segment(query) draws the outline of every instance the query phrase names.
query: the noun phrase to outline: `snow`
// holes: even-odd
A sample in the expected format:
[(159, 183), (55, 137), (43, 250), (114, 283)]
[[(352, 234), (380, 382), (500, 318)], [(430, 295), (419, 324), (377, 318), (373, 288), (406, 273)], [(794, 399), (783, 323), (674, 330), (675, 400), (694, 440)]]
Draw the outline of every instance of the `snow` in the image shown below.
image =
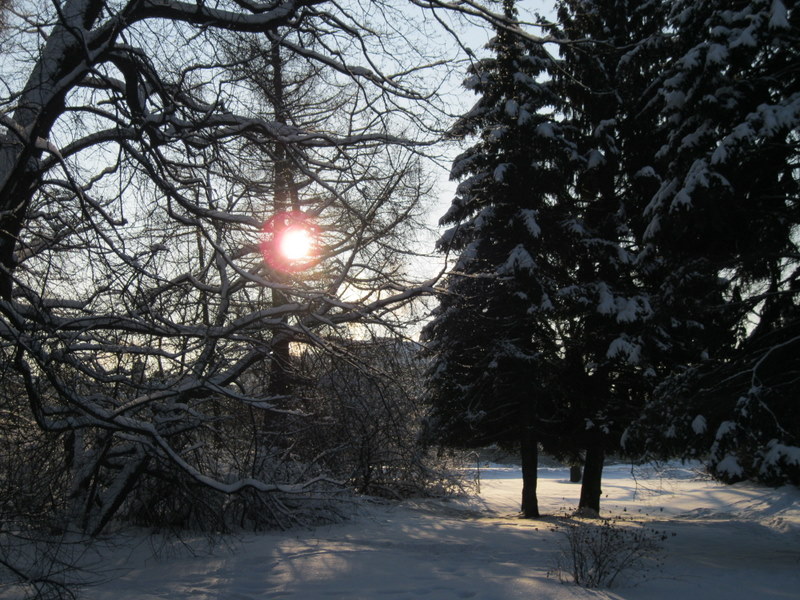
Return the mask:
[[(477, 187), (488, 175), (485, 173), (479, 173), (465, 179), (456, 187), (456, 194), (460, 196), (468, 195), (473, 187)], [(448, 213), (443, 219), (449, 215), (449, 210)]]
[(642, 168), (634, 174), (634, 178), (653, 178), (657, 177), (656, 171), (653, 167), (648, 165)]
[(782, 444), (777, 440), (773, 439), (768, 442), (767, 446), (767, 450), (763, 460), (761, 471), (765, 472), (773, 466), (783, 461), (790, 465), (796, 466), (800, 466), (800, 447), (794, 446), (789, 446)]
[(615, 297), (605, 282), (601, 282), (596, 285), (597, 289), (598, 299), (597, 313), (611, 315), (615, 315), (617, 322), (621, 323), (637, 321), (640, 314), (648, 314), (650, 310), (649, 304), (643, 297), (626, 298), (619, 296)]
[(597, 311), (601, 314), (612, 314), (616, 309), (616, 305), (615, 300), (608, 287), (603, 281), (597, 285), (599, 301)]
[(708, 65), (723, 65), (728, 58), (729, 53), (727, 48), (720, 44), (711, 44), (708, 49), (706, 57), (706, 61)]
[(700, 64), (700, 57), (702, 45), (692, 49), (692, 50), (685, 55), (682, 59), (678, 61), (679, 67), (682, 70), (690, 70), (696, 67)]
[(744, 471), (735, 455), (727, 454), (716, 466), (716, 470), (721, 474), (726, 474), (731, 478), (741, 477)]
[[(83, 591), (80, 596), (86, 600), (227, 599), (243, 600), (271, 598), (313, 600), (329, 598), (356, 600), (476, 599), (481, 600), (664, 600), (678, 598), (711, 600), (800, 599), (800, 490), (790, 487), (764, 488), (749, 484), (723, 485), (701, 476), (695, 467), (673, 464), (657, 467), (607, 466), (604, 472), (602, 507), (604, 516), (617, 515), (666, 533), (661, 566), (644, 578), (632, 576), (610, 590), (586, 590), (549, 576), (564, 542), (557, 518), (575, 510), (581, 485), (569, 483), (566, 468), (539, 468), (539, 494), (542, 520), (522, 520), (517, 517), (521, 485), (519, 466), (483, 465), (479, 466), (480, 495), (473, 498), (449, 500), (413, 500), (398, 504), (362, 504), (353, 518), (345, 523), (290, 531), (214, 538), (209, 552), (197, 541), (191, 554), (180, 544), (136, 537), (121, 539), (106, 558), (108, 580)], [(153, 557), (154, 545), (162, 551)]]
[(692, 429), (696, 434), (701, 435), (706, 432), (707, 428), (707, 422), (704, 416), (698, 414), (693, 421), (691, 425)]
[(782, 131), (789, 130), (795, 128), (800, 116), (800, 94), (793, 94), (780, 105), (776, 105), (762, 104), (758, 106), (756, 114), (748, 117), (762, 120), (763, 124), (759, 133), (763, 135), (773, 136), (777, 135)]
[(508, 99), (505, 104), (505, 112), (509, 117), (516, 118), (519, 113), (519, 106), (518, 102), (514, 99)]
[(547, 311), (554, 309), (554, 305), (550, 299), (549, 295), (547, 293), (543, 293), (542, 298), (540, 302), (539, 308), (542, 310)]
[(631, 341), (627, 336), (623, 335), (611, 342), (607, 351), (607, 358), (614, 358), (620, 356), (624, 356), (626, 360), (629, 364), (638, 364), (641, 359), (641, 346)]
[(505, 179), (505, 175), (508, 169), (512, 167), (512, 163), (500, 163), (495, 169), (493, 175), (495, 182), (503, 182)]
[(617, 119), (613, 118), (611, 119), (606, 119), (600, 120), (597, 126), (593, 132), (593, 136), (598, 138), (602, 136), (607, 133), (613, 133), (613, 129), (617, 124)]
[(489, 130), (488, 135), (488, 140), (495, 142), (499, 141), (509, 132), (509, 128), (505, 126), (494, 126)]
[(554, 138), (556, 137), (554, 129), (552, 124), (548, 122), (538, 124), (535, 130), (536, 134), (548, 138)]
[(497, 269), (497, 273), (501, 275), (512, 275), (520, 271), (532, 273), (536, 270), (536, 263), (529, 253), (522, 244), (518, 244), (510, 253), (504, 264)]
[(541, 235), (541, 229), (537, 222), (537, 218), (538, 211), (531, 209), (526, 209), (522, 208), (519, 212), (528, 231), (532, 237), (537, 238)]
[(790, 22), (789, 24), (787, 9), (781, 0), (773, 0), (770, 15), (769, 28), (774, 29), (790, 29), (791, 27)]
[(605, 163), (605, 158), (602, 152), (596, 149), (594, 149), (589, 152), (587, 160), (586, 168), (589, 170), (593, 169)]
[(476, 230), (480, 230), (487, 225), (487, 224), (493, 217), (495, 213), (495, 207), (491, 205), (483, 208), (476, 214), (473, 220), (473, 226)]
[(734, 422), (730, 421), (725, 421), (720, 424), (715, 435), (715, 440), (720, 440), (735, 430), (736, 426)]
[(754, 29), (752, 26), (742, 30), (736, 38), (732, 40), (729, 46), (730, 48), (734, 48), (742, 46), (755, 48), (759, 45), (754, 34)]

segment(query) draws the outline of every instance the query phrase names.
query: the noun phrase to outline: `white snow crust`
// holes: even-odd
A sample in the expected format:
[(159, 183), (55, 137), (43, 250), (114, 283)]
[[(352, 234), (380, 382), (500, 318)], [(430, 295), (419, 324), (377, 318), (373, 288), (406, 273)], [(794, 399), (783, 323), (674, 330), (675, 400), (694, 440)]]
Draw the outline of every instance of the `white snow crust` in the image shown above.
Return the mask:
[(726, 486), (707, 479), (695, 468), (674, 463), (659, 467), (607, 466), (604, 473), (602, 515), (632, 519), (631, 526), (648, 526), (666, 533), (662, 568), (653, 570), (646, 579), (631, 577), (611, 590), (586, 590), (549, 576), (564, 536), (554, 529), (562, 515), (573, 513), (581, 485), (569, 483), (567, 468), (539, 469), (539, 495), (542, 520), (518, 519), (521, 483), (519, 466), (480, 465), (480, 496), (453, 500), (415, 500), (397, 504), (361, 504), (347, 523), (314, 528), (217, 539), (211, 551), (190, 553), (181, 544), (161, 542), (159, 557), (152, 557), (154, 543), (142, 537), (119, 538), (117, 547), (101, 560), (109, 566), (108, 582), (87, 589), (79, 596), (88, 600), (229, 600), (281, 599), (316, 600), (339, 598), (350, 600), (448, 600), (473, 598), (480, 600), (672, 600), (676, 598), (712, 600), (783, 600), (800, 597), (800, 491), (792, 486), (775, 489), (746, 484)]

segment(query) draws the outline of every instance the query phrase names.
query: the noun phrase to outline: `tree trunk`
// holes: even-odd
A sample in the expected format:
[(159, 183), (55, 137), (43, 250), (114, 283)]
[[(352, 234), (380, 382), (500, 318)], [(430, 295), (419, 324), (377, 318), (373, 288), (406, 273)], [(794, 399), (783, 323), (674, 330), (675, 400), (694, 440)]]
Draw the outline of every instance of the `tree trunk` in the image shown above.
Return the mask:
[(599, 444), (587, 447), (584, 466), (583, 479), (578, 511), (591, 511), (599, 515), (601, 491), (602, 472), (604, 463), (604, 448)]
[[(10, 300), (13, 286), (13, 271), (16, 265), (14, 254), (18, 238), (25, 220), (28, 207), (41, 174), (37, 169), (43, 152), (38, 141), (49, 139), (52, 126), (64, 111), (65, 98), (69, 90), (68, 82), (82, 79), (80, 73), (88, 71), (86, 40), (76, 32), (84, 33), (94, 25), (107, 5), (101, 0), (69, 0), (60, 7), (59, 20), (52, 29), (18, 101), (12, 117), (4, 122), (5, 127), (0, 134), (0, 299)], [(13, 123), (14, 127), (8, 127), (7, 123)]]
[(277, 331), (273, 335), (270, 351), (271, 350), (269, 378), (267, 393), (272, 398), (271, 402), (281, 404), (276, 397), (284, 397), (290, 394), (291, 388), (291, 368), (290, 337), (285, 332)]
[(537, 493), (538, 470), (538, 441), (531, 428), (526, 428), (522, 430), (521, 439), (521, 454), (523, 485), (522, 494), (522, 502), (521, 507), (524, 518), (538, 518), (539, 516)]
[[(288, 210), (299, 210), (298, 187), (295, 181), (293, 168), (286, 146), (282, 143), (276, 143), (275, 148), (273, 212), (278, 214)], [(278, 330), (273, 335), (271, 346), (270, 377), (268, 391), (269, 396), (287, 396), (291, 390), (290, 366), (291, 368), (290, 341), (289, 333)], [(272, 40), (270, 47), (270, 59), (272, 80), (270, 101), (273, 106), (276, 122), (287, 125), (289, 121), (286, 107), (283, 71), (285, 64), (280, 52), (280, 46), (277, 40)], [(289, 301), (285, 294), (277, 289), (272, 289), (272, 307), (284, 306)]]

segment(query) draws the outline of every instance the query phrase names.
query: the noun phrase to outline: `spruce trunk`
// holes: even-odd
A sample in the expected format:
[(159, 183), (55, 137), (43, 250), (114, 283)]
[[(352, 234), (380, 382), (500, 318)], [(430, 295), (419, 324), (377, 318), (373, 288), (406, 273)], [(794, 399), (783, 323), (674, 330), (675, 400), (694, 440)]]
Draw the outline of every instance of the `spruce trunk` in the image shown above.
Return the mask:
[(604, 448), (600, 445), (587, 447), (584, 465), (582, 485), (578, 511), (591, 511), (599, 515), (601, 491), (602, 472), (604, 463)]
[(521, 437), (521, 455), (523, 484), (521, 509), (524, 518), (538, 518), (539, 516), (537, 493), (538, 471), (538, 441), (531, 428), (524, 428)]

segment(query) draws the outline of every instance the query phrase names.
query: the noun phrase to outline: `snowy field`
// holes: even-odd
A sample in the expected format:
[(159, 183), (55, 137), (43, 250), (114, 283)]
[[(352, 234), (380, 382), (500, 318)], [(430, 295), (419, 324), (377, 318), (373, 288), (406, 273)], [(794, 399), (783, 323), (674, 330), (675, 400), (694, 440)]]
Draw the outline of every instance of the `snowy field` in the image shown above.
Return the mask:
[[(212, 552), (194, 555), (174, 547), (153, 558), (152, 543), (145, 542), (113, 551), (114, 578), (83, 591), (80, 596), (89, 600), (217, 599), (222, 600), (278, 599), (416, 600), (421, 599), (539, 600), (606, 599), (643, 600), (680, 599), (723, 600), (800, 599), (800, 491), (793, 488), (770, 489), (744, 484), (728, 487), (713, 482), (686, 468), (632, 471), (629, 466), (606, 467), (603, 492), (604, 515), (620, 514), (669, 533), (662, 552), (662, 566), (643, 579), (634, 576), (609, 590), (586, 590), (549, 576), (566, 537), (554, 528), (556, 516), (530, 522), (517, 518), (521, 482), (518, 468), (493, 466), (481, 469), (481, 494), (477, 499), (446, 501), (411, 501), (398, 505), (361, 507), (360, 514), (346, 523), (306, 530), (248, 536), (220, 543)], [(541, 469), (539, 487), (542, 513), (563, 515), (577, 504), (579, 485), (568, 483), (565, 469)]]

